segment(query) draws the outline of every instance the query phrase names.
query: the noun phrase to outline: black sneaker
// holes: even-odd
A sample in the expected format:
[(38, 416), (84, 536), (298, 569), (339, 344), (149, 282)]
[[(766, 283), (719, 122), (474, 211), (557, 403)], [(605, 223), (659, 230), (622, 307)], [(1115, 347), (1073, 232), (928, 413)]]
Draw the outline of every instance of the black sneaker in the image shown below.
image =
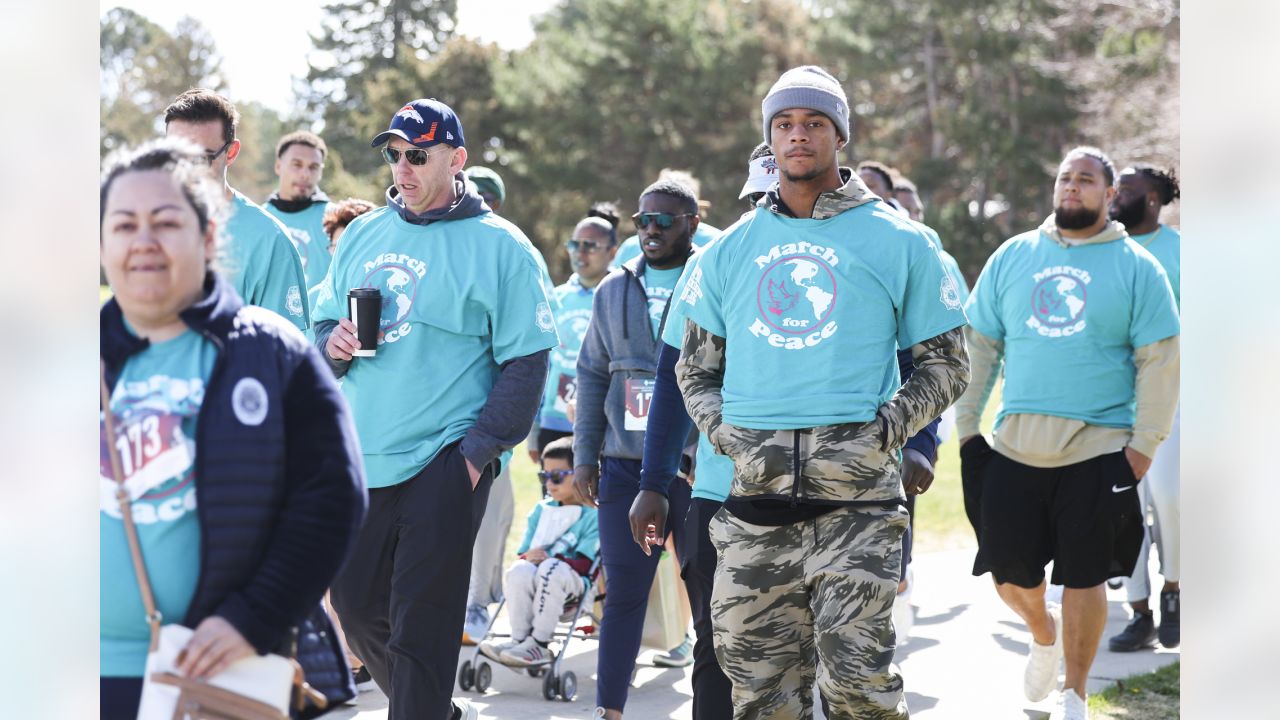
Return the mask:
[(1158, 631), (1158, 638), (1161, 645), (1166, 648), (1177, 648), (1180, 643), (1180, 590), (1162, 591), (1160, 597), (1161, 620)]
[(1134, 617), (1122, 632), (1109, 639), (1109, 647), (1112, 652), (1131, 652), (1154, 646), (1157, 635), (1152, 612), (1135, 612)]
[(376, 686), (366, 666), (362, 665), (352, 672), (354, 682), (358, 693), (367, 692), (373, 690)]

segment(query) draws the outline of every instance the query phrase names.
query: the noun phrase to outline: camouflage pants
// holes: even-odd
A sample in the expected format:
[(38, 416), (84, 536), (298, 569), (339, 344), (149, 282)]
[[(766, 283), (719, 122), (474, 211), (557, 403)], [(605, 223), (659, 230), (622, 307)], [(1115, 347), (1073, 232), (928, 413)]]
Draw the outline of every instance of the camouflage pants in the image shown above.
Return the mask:
[(902, 720), (908, 717), (901, 674), (891, 664), (895, 643), (891, 615), (901, 564), (901, 536), (908, 522), (905, 509), (844, 507), (812, 520), (776, 527), (750, 525), (722, 509), (711, 521), (710, 538), (719, 556), (711, 602), (717, 659), (733, 685), (734, 720), (769, 718), (774, 720), (811, 719), (814, 680), (829, 703), (831, 720)]

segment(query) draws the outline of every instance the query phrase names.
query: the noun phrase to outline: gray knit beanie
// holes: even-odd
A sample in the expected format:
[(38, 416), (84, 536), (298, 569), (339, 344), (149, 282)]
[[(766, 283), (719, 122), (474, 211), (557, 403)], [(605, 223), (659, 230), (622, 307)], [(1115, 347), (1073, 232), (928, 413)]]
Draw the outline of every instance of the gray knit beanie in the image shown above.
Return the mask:
[(849, 135), (849, 110), (847, 98), (838, 81), (823, 69), (812, 65), (795, 67), (783, 73), (771, 88), (762, 102), (764, 142), (770, 143), (770, 127), (773, 116), (787, 108), (804, 108), (821, 112), (832, 120), (841, 138), (847, 142)]

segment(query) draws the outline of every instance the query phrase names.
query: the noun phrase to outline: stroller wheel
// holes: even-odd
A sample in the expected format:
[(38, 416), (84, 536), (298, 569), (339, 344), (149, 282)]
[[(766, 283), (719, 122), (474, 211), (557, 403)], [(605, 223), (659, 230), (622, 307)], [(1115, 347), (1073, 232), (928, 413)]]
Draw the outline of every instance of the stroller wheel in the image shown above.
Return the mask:
[(559, 688), (560, 698), (566, 702), (571, 702), (576, 699), (577, 691), (577, 686), (576, 675), (571, 671), (567, 671), (560, 677)]
[(549, 701), (554, 701), (557, 697), (559, 689), (556, 675), (549, 670), (543, 677), (542, 689), (544, 698)]
[(475, 684), (475, 671), (470, 660), (463, 663), (458, 672), (457, 681), (460, 688), (464, 691), (470, 691)]
[(475, 687), (478, 692), (483, 693), (490, 687), (492, 679), (492, 667), (488, 662), (480, 661), (475, 672)]
[(540, 677), (546, 672), (547, 668), (544, 666), (531, 666), (526, 669), (527, 674), (531, 677), (536, 678)]

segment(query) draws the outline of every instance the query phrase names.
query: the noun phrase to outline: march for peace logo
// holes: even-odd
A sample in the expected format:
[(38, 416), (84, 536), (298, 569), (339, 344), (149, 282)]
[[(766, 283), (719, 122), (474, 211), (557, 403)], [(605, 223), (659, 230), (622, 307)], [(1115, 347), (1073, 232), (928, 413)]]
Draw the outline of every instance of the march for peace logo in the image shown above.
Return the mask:
[(416, 298), (419, 282), (426, 274), (426, 263), (404, 254), (384, 253), (363, 265), (367, 273), (360, 287), (380, 289), (382, 297), (382, 306), (380, 318), (380, 329), (384, 331), (384, 337), (379, 343), (394, 343), (409, 333), (412, 325), (407, 320)]
[(756, 258), (755, 263), (762, 269), (757, 288), (757, 317), (748, 328), (749, 332), (768, 341), (774, 347), (797, 350), (815, 346), (838, 331), (837, 323), (830, 320), (838, 297), (836, 276), (832, 268), (840, 262), (833, 249), (801, 242), (772, 247), (770, 252)]
[(558, 358), (562, 364), (567, 366), (575, 363), (590, 323), (592, 313), (590, 309), (573, 309), (556, 313), (556, 320), (559, 330), (560, 343), (552, 351)]
[(1035, 273), (1032, 278), (1034, 285), (1031, 300), (1031, 313), (1026, 322), (1027, 327), (1034, 330), (1043, 337), (1068, 337), (1081, 332), (1086, 328), (1085, 310), (1087, 305), (1087, 287), (1092, 278), (1088, 272), (1069, 266), (1054, 266)]

